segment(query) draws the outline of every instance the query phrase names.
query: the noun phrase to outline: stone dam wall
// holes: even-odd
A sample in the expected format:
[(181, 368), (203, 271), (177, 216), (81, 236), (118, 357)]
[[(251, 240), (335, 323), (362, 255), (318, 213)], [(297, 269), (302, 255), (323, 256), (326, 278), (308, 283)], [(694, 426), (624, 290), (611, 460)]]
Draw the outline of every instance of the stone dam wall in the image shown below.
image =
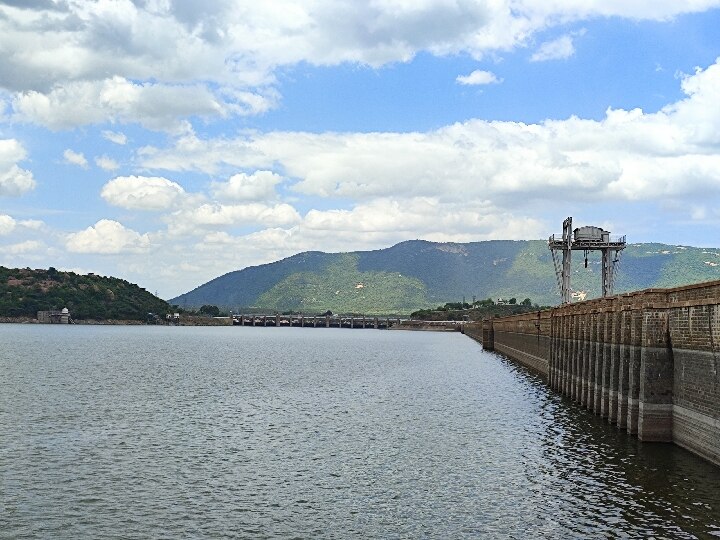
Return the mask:
[(550, 387), (644, 441), (673, 442), (720, 466), (720, 290), (720, 281), (668, 289), (651, 289), (573, 304), (526, 314), (492, 319), (465, 325), (464, 332), (482, 343), (486, 350), (499, 352), (544, 375)]

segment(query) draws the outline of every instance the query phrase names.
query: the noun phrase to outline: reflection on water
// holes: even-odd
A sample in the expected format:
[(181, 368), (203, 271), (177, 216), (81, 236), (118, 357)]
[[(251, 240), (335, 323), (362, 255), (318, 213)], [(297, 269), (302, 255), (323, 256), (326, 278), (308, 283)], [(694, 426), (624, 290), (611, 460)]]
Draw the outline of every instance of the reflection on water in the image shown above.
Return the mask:
[(524, 538), (629, 537), (684, 538), (720, 536), (720, 469), (672, 445), (641, 443), (549, 391), (540, 378), (457, 334), (326, 329), (138, 327), (68, 327), (1, 325), (0, 338), (0, 537), (39, 537), (170, 536), (452, 538), (477, 536)]

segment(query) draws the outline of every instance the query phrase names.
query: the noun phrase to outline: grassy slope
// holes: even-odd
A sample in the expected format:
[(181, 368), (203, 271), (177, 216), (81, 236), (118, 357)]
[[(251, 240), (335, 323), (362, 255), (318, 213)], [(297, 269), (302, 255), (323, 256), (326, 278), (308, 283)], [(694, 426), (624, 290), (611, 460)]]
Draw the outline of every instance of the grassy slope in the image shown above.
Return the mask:
[(26, 316), (35, 317), (38, 311), (68, 308), (74, 319), (103, 319), (144, 320), (149, 312), (164, 314), (171, 310), (167, 303), (134, 284), (117, 278), (79, 275), (72, 272), (60, 272), (53, 270), (12, 269), (0, 267), (0, 316), (15, 317)]
[(325, 311), (381, 314), (402, 313), (427, 305), (425, 285), (419, 279), (408, 277), (396, 272), (360, 271), (358, 267), (359, 256), (355, 254), (340, 254), (321, 274), (313, 272), (303, 272), (292, 274), (261, 295), (257, 301), (258, 305), (277, 310), (291, 309), (296, 311), (319, 312)]
[[(227, 274), (171, 301), (180, 305), (197, 306), (208, 303), (234, 308), (251, 307), (279, 310), (396, 313), (406, 313), (415, 309), (435, 306), (451, 301), (501, 297), (530, 298), (538, 304), (555, 305), (559, 299), (551, 255), (544, 241), (495, 241), (458, 244), (410, 241), (382, 250), (345, 254), (303, 253), (278, 262)], [(720, 278), (720, 268), (706, 263), (720, 263), (720, 250), (652, 244), (632, 244), (622, 254), (616, 288), (617, 293), (653, 287), (670, 287)], [(600, 255), (592, 253), (585, 269), (582, 252), (574, 252), (572, 285), (575, 290), (586, 290), (590, 299), (600, 295)], [(363, 289), (354, 287), (363, 282)]]

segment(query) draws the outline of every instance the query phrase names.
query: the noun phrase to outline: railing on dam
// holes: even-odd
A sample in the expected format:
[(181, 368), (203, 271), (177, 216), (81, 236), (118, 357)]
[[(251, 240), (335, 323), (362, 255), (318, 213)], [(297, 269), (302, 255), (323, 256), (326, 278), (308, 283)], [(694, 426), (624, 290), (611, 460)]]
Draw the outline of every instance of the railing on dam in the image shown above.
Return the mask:
[(337, 315), (284, 315), (274, 314), (272, 315), (232, 315), (232, 325), (239, 326), (283, 327), (330, 328), (375, 329), (388, 329), (401, 323), (401, 319), (397, 318), (356, 315), (341, 316)]
[(551, 387), (644, 441), (671, 441), (715, 463), (720, 465), (720, 280), (670, 289), (651, 289), (568, 305), (527, 314), (491, 319), (465, 326), (464, 332), (482, 343), (485, 349), (502, 353), (543, 374)]

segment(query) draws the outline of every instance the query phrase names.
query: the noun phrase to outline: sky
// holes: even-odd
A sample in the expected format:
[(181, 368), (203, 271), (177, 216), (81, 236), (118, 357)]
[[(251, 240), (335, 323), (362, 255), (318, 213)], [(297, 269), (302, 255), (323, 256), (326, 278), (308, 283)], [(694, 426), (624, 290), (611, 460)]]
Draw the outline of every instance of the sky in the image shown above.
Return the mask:
[(720, 0), (268, 0), (0, 0), (0, 266), (48, 268), (121, 277), (169, 299), (224, 273), (310, 250), (333, 252), (378, 249), (412, 238), (455, 243), (499, 239), (543, 239), (560, 232), (563, 219), (573, 215), (574, 225), (597, 225), (630, 241), (720, 247)]

